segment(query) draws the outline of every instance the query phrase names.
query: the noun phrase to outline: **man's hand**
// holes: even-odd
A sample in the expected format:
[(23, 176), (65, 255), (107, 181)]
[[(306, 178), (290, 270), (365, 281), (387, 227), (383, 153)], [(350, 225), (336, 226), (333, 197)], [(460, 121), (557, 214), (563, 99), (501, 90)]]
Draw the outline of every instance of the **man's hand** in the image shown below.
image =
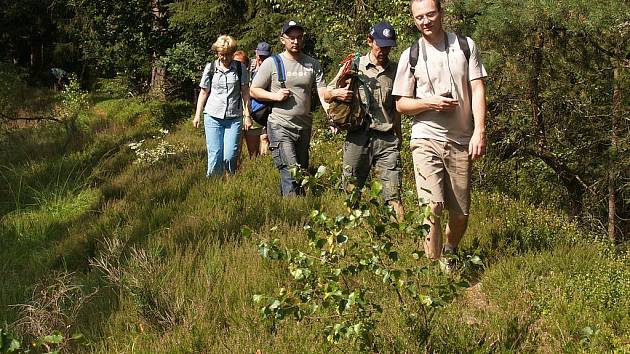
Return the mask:
[(195, 117), (193, 121), (193, 125), (195, 128), (199, 128), (200, 124), (200, 118), (199, 116), (195, 116)]
[(283, 88), (285, 89), (281, 89), (275, 93), (275, 101), (277, 102), (281, 102), (285, 100), (289, 97), (291, 93), (289, 89)]
[(486, 151), (486, 141), (484, 132), (480, 132), (474, 131), (469, 144), (469, 155), (473, 161), (474, 160), (478, 159), (485, 155)]
[(339, 88), (331, 90), (331, 93), (334, 98), (338, 100), (347, 102), (351, 102), (353, 94), (353, 91), (349, 90), (345, 88)]
[(455, 110), (459, 104), (457, 99), (450, 98), (443, 95), (439, 95), (431, 97), (431, 108), (438, 112), (449, 112)]

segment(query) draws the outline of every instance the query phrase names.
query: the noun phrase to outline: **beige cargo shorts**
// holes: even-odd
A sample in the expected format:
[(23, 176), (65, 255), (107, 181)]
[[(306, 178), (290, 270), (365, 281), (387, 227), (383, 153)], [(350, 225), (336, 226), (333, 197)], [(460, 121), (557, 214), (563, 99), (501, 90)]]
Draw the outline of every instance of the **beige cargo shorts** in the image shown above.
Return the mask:
[(416, 185), (419, 198), (425, 202), (444, 203), (445, 208), (452, 212), (465, 215), (469, 215), (471, 182), (472, 163), (468, 154), (468, 147), (452, 142), (427, 139), (412, 139), (410, 143), (412, 155)]

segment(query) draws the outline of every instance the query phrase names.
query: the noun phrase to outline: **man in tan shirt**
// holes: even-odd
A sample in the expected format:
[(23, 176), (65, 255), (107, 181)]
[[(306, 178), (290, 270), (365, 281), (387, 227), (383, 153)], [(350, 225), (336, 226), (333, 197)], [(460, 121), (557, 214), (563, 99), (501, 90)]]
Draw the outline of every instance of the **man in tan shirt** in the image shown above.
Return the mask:
[[(400, 198), (401, 181), (402, 175), (400, 156), (400, 144), (402, 140), (400, 121), (400, 114), (396, 110), (392, 89), (397, 67), (397, 63), (389, 59), (389, 53), (396, 44), (396, 34), (394, 29), (388, 22), (380, 22), (373, 26), (367, 38), (367, 43), (370, 48), (368, 53), (360, 58), (358, 66), (359, 78), (365, 85), (360, 85), (359, 94), (364, 105), (370, 104), (367, 110), (367, 120), (363, 127), (347, 133), (343, 158), (343, 180), (347, 190), (351, 184), (356, 188), (361, 189), (364, 185), (373, 165), (383, 186), (383, 197), (393, 208), (400, 220), (405, 216)], [(352, 98), (352, 92), (346, 88), (335, 88), (335, 84), (342, 71), (341, 69), (329, 86), (325, 98), (328, 103), (335, 99), (348, 101)]]
[[(425, 241), (425, 250), (429, 259), (441, 258), (442, 252), (450, 253), (455, 251), (467, 227), (470, 201), (471, 161), (485, 155), (485, 115), (486, 111), (485, 90), (483, 78), (487, 75), (474, 42), (468, 38), (445, 32), (442, 26), (443, 11), (439, 0), (411, 0), (410, 5), (415, 24), (422, 35), (417, 45), (402, 52), (393, 89), (398, 112), (414, 116), (411, 138), (411, 145), (418, 196), (429, 203), (434, 215), (427, 220), (430, 230)], [(449, 212), (449, 220), (445, 231), (446, 239), (443, 245), (440, 217), (445, 207)], [(417, 65), (410, 65), (410, 55), (412, 48), (416, 50)]]

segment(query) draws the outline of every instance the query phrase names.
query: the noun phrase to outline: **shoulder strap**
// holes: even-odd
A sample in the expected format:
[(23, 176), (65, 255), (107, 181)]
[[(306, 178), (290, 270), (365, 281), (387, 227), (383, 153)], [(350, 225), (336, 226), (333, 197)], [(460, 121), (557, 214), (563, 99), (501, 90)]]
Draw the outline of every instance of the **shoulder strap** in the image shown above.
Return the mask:
[(275, 54), (272, 56), (276, 66), (276, 68), (278, 79), (282, 88), (286, 88), (286, 83), (285, 85), (286, 79), (286, 75), (284, 65), (282, 59), (279, 54)]
[(411, 73), (414, 74), (415, 72), (415, 68), (417, 64), (419, 55), (419, 45), (417, 39), (412, 45), (410, 49), (409, 56), (409, 62)]
[(239, 97), (242, 97), (241, 91), (242, 81), (242, 66), (241, 62), (233, 60), (233, 62), (236, 62), (237, 69), (237, 73), (239, 84), (237, 91), (238, 91), (239, 95)]
[(460, 49), (462, 50), (464, 54), (467, 61), (468, 62), (470, 58), (471, 54), (470, 48), (466, 37), (458, 33), (456, 33)]
[(242, 64), (238, 61), (236, 61), (237, 67), (237, 75), (239, 80), (239, 84), (242, 85)]
[(212, 84), (212, 82), (213, 76), (214, 75), (216, 68), (214, 59), (213, 61), (211, 61), (210, 65), (209, 78), (210, 76), (209, 82), (210, 80), (210, 87)]
[(366, 95), (366, 99), (364, 105), (366, 112), (369, 112), (373, 98), (370, 86), (368, 84), (361, 76), (360, 69), (359, 71), (359, 66), (360, 54), (356, 52), (355, 56), (355, 60), (353, 60), (351, 66), (351, 72), (355, 73), (353, 79), (357, 80), (358, 86), (362, 86)]

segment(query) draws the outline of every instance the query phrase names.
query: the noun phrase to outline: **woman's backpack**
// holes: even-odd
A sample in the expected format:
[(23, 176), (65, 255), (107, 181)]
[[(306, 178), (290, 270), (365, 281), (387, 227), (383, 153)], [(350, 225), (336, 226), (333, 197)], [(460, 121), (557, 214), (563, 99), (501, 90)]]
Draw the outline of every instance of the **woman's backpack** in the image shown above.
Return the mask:
[[(365, 126), (369, 109), (371, 96), (369, 88), (360, 78), (358, 70), (358, 65), (360, 58), (360, 53), (350, 55), (340, 63), (342, 66), (341, 73), (335, 85), (338, 89), (346, 87), (352, 91), (352, 100), (347, 102), (334, 99), (329, 105), (328, 114), (330, 120), (334, 126), (342, 130), (353, 131)], [(366, 95), (367, 104), (363, 103), (359, 94), (359, 89), (360, 85), (364, 87)]]

